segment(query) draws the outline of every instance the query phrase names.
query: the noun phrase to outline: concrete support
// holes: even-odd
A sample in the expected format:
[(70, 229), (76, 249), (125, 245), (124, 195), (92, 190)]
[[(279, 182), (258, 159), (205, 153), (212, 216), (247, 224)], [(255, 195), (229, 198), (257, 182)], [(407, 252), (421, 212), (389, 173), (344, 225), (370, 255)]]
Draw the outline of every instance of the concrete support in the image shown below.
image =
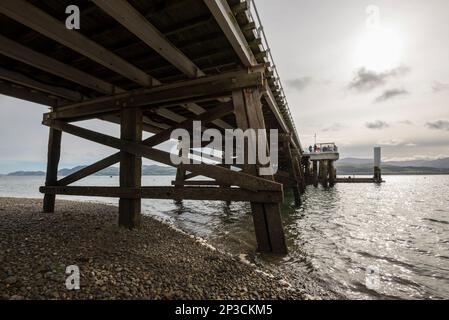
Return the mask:
[[(125, 187), (140, 188), (141, 186), (141, 178), (142, 158), (133, 154), (125, 152), (121, 152), (120, 167), (120, 187), (127, 188)], [(121, 139), (126, 141), (135, 142), (142, 142), (142, 111), (138, 108), (127, 108), (122, 110), (121, 115)], [(120, 198), (119, 203), (119, 225), (131, 229), (139, 227), (141, 222), (141, 199), (131, 198), (133, 199), (124, 198)]]

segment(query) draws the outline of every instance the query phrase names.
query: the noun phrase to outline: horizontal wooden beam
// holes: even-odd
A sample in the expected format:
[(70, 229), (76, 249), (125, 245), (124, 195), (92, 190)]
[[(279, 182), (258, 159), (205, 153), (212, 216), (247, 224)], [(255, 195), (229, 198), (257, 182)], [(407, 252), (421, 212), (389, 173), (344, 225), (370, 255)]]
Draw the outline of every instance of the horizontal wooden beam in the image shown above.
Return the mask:
[(18, 43), (0, 35), (0, 53), (11, 58), (19, 61), (57, 76), (104, 94), (114, 94), (124, 92), (124, 90), (111, 84), (99, 79), (79, 70), (40, 53), (30, 49)]
[[(154, 134), (156, 134), (168, 128), (169, 128), (169, 126), (162, 128), (161, 128), (159, 123), (157, 123), (158, 127), (152, 124), (156, 122), (153, 122), (145, 117), (143, 117), (143, 126), (142, 124), (143, 131), (148, 132)], [(118, 124), (120, 125), (121, 123), (120, 116), (116, 115), (109, 115), (105, 116), (99, 117), (100, 120), (106, 121), (112, 123)]]
[(190, 172), (197, 174), (201, 176), (205, 176), (217, 180), (220, 184), (227, 185), (236, 185), (249, 190), (255, 191), (259, 190), (282, 191), (282, 185), (278, 183), (238, 171), (234, 171), (217, 165), (191, 164), (183, 164), (183, 169)]
[(175, 186), (220, 186), (220, 183), (216, 182), (218, 181), (204, 180), (195, 180), (193, 181), (172, 181), (171, 184)]
[(113, 71), (143, 86), (148, 87), (154, 85), (152, 79), (149, 75), (110, 51), (76, 31), (70, 30), (65, 27), (64, 23), (54, 18), (45, 12), (31, 4), (30, 2), (22, 0), (2, 0), (0, 3), (0, 13), (1, 13), (18, 22), (21, 23), (55, 41), (62, 44)]
[(82, 95), (77, 92), (64, 88), (46, 84), (35, 80), (28, 77), (19, 73), (5, 69), (0, 66), (0, 78), (23, 86), (47, 93), (54, 96), (60, 97), (66, 99), (70, 101), (80, 101), (83, 99)]
[(262, 191), (254, 192), (237, 188), (211, 187), (185, 187), (181, 188), (171, 187), (163, 187), (159, 186), (155, 187), (128, 188), (114, 187), (96, 187), (74, 186), (69, 187), (47, 186), (39, 189), (41, 193), (50, 194), (80, 196), (105, 197), (117, 198), (140, 199), (138, 198), (149, 199), (164, 199), (187, 200), (208, 200), (227, 201), (246, 202), (269, 203), (279, 203), (283, 201), (283, 197), (282, 192)]
[(226, 0), (204, 0), (204, 2), (207, 6), (234, 49), (244, 66), (249, 67), (258, 64), (238, 23), (233, 13)]
[(143, 89), (131, 91), (127, 93), (115, 95), (110, 97), (103, 97), (84, 102), (58, 108), (57, 111), (46, 114), (46, 119), (68, 120), (87, 116), (96, 117), (113, 112), (119, 112), (122, 108), (133, 107), (140, 107), (151, 108), (164, 106), (164, 104), (181, 104), (189, 102), (193, 99), (203, 99), (207, 97), (213, 98), (220, 96), (228, 95), (234, 90), (250, 87), (261, 87), (264, 83), (264, 77), (262, 72), (257, 72), (249, 73), (240, 71), (223, 74), (215, 76), (205, 77), (172, 84), (164, 85), (148, 89)]
[(53, 98), (40, 92), (35, 91), (24, 87), (5, 82), (0, 82), (0, 94), (23, 100), (28, 101), (35, 103), (52, 107), (58, 106), (58, 98), (55, 97)]
[(131, 32), (173, 65), (182, 72), (192, 78), (196, 78), (205, 75), (202, 71), (187, 57), (177, 48), (166, 39), (163, 34), (158, 31), (149, 21), (125, 0), (116, 0), (112, 1), (108, 0), (93, 0), (93, 2), (108, 14), (120, 23)]

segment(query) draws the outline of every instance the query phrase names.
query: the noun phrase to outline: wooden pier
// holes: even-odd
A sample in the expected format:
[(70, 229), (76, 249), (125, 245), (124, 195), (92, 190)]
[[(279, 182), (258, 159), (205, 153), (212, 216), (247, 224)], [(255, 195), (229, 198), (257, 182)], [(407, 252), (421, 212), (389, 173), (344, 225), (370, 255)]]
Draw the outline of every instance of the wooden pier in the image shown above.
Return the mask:
[[(2, 27), (0, 38), (0, 75), (0, 93), (50, 107), (43, 119), (43, 124), (49, 127), (47, 175), (45, 185), (39, 189), (44, 195), (43, 211), (50, 213), (55, 210), (55, 195), (94, 196), (120, 198), (118, 223), (129, 229), (140, 225), (141, 199), (247, 201), (251, 203), (258, 248), (261, 252), (287, 253), (280, 211), (284, 188), (293, 188), (297, 205), (301, 204), (301, 196), (309, 178), (309, 170), (294, 123), (259, 20), (253, 19), (248, 1), (232, 0), (179, 0), (173, 1), (141, 0), (42, 0), (38, 1), (2, 0), (0, 4), (0, 20)], [(171, 131), (180, 128), (191, 130), (193, 120), (203, 121), (204, 129), (215, 129), (223, 133), (226, 129), (277, 129), (280, 133), (279, 171), (273, 176), (259, 176), (258, 163), (231, 167), (204, 163), (178, 166), (176, 181), (171, 186), (147, 187), (141, 185), (141, 169), (142, 157), (173, 167), (169, 153), (155, 147), (170, 139)], [(59, 180), (57, 176), (62, 139), (62, 132), (117, 149), (117, 152)], [(116, 163), (120, 163), (120, 185), (115, 187), (70, 186), (76, 182)], [(120, 139), (78, 126), (76, 122), (90, 119), (98, 119), (120, 125)], [(76, 5), (80, 8), (81, 30), (69, 30), (65, 24), (68, 5)], [(332, 163), (328, 162), (323, 169), (330, 184), (336, 182)], [(190, 179), (203, 175), (212, 181), (199, 182)], [(150, 138), (142, 140), (143, 131), (153, 134)], [(317, 178), (316, 162), (312, 173)]]

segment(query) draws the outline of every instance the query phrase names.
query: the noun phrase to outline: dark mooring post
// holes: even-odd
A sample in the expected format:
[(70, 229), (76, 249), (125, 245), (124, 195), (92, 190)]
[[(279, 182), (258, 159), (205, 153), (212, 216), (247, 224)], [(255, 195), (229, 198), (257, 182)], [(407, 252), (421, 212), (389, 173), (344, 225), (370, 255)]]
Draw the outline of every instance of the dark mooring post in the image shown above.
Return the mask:
[[(62, 132), (51, 127), (49, 131), (48, 150), (47, 168), (46, 175), (46, 179), (45, 186), (57, 186), (57, 180), (58, 166), (60, 158), (61, 144)], [(43, 212), (48, 213), (54, 212), (55, 208), (55, 202), (56, 196), (53, 194), (45, 194), (43, 202)]]
[[(120, 187), (130, 187), (141, 188), (141, 178), (142, 158), (126, 152), (121, 152), (120, 169)], [(133, 142), (142, 142), (142, 111), (138, 108), (124, 108), (121, 112), (121, 139)], [(139, 226), (141, 221), (141, 199), (134, 199), (120, 198), (119, 203), (119, 225), (131, 229)]]
[(382, 181), (381, 170), (380, 165), (381, 167), (381, 148), (379, 147), (375, 147), (374, 150), (374, 178), (375, 182), (381, 183)]
[[(299, 179), (300, 183), (299, 184), (300, 190), (300, 194), (304, 194), (306, 190), (307, 183), (306, 180), (305, 169), (303, 165), (302, 164), (302, 157), (299, 155), (298, 154), (295, 158), (297, 164), (299, 175)], [(300, 153), (298, 152), (300, 151), (296, 150), (296, 154)]]
[(328, 162), (328, 168), (329, 182), (329, 186), (333, 187), (335, 184), (336, 177), (336, 173), (334, 165), (334, 161), (330, 160)]
[(301, 197), (301, 185), (300, 166), (297, 158), (292, 150), (290, 146), (290, 140), (291, 136), (287, 134), (285, 135), (280, 135), (283, 140), (283, 150), (288, 156), (290, 164), (289, 168), (289, 172), (293, 177), (295, 183), (292, 187), (292, 191), (294, 196), (295, 202), (295, 206), (301, 206), (302, 202)]
[(328, 187), (329, 180), (328, 165), (328, 161), (320, 161), (320, 173), (322, 170), (322, 174), (320, 174), (321, 178), (321, 182), (323, 186), (324, 187)]
[(312, 161), (313, 165), (313, 170), (312, 168), (313, 174), (313, 183), (314, 187), (318, 187), (318, 165), (317, 161)]
[[(265, 204), (252, 202), (251, 206), (255, 230), (256, 238), (258, 246), (258, 251), (279, 254), (286, 254), (287, 250), (281, 217), (279, 203), (269, 203)], [(255, 129), (266, 129), (265, 125), (260, 98), (259, 90), (255, 88), (233, 91), (233, 97), (234, 111), (238, 128), (245, 131), (250, 128)], [(254, 175), (259, 174), (257, 165), (247, 165), (247, 157), (245, 157), (245, 164), (243, 168), (244, 172)], [(264, 178), (274, 181), (273, 176), (264, 176)], [(248, 150), (247, 145), (245, 150)]]
[(309, 158), (304, 158), (302, 159), (304, 166), (304, 178), (306, 185), (309, 185), (310, 183), (310, 165)]

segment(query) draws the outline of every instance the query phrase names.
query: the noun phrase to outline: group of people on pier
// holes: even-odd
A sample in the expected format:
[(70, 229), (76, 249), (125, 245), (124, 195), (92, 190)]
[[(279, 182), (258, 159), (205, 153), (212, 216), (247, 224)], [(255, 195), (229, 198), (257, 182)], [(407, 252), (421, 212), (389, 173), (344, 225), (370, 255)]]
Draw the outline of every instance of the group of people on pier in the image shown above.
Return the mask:
[(312, 148), (311, 144), (309, 147), (309, 151), (310, 153), (327, 152), (338, 152), (338, 148), (335, 144), (331, 145), (324, 145), (322, 148), (319, 144), (317, 147), (316, 143)]

